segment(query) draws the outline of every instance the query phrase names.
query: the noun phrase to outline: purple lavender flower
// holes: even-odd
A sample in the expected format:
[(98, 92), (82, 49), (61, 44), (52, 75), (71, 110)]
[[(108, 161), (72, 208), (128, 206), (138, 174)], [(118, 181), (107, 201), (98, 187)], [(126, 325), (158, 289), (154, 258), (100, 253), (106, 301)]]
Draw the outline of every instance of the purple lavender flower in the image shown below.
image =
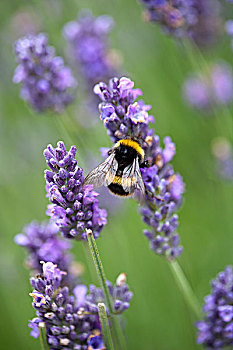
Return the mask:
[(30, 320), (29, 321), (28, 327), (32, 329), (30, 333), (31, 336), (35, 338), (35, 339), (39, 337), (39, 323), (42, 321), (37, 317)]
[(100, 332), (96, 331), (95, 332), (95, 333), (89, 336), (88, 343), (88, 350), (97, 349), (102, 350), (106, 350), (103, 339), (102, 338), (100, 335)]
[[(57, 265), (60, 269), (69, 273), (64, 279), (65, 285), (73, 286), (77, 284), (80, 271), (76, 269), (72, 254), (69, 252), (72, 246), (70, 242), (59, 236), (59, 231), (58, 227), (55, 223), (51, 222), (49, 223), (45, 222), (41, 224), (35, 221), (34, 221), (24, 227), (24, 233), (21, 233), (15, 236), (15, 242), (19, 245), (25, 247), (27, 251), (26, 266), (31, 270), (38, 273), (42, 273), (41, 266), (41, 261), (48, 262), (48, 261), (52, 262)], [(69, 276), (69, 279), (66, 277)]]
[(221, 106), (230, 104), (232, 100), (233, 96), (233, 81), (232, 70), (229, 64), (225, 62), (221, 62), (212, 65), (207, 72), (199, 74), (193, 74), (188, 77), (185, 82), (183, 88), (183, 94), (186, 101), (192, 106), (197, 109), (202, 110), (207, 112), (211, 111), (213, 107)]
[(109, 79), (115, 72), (114, 62), (110, 58), (110, 52), (108, 42), (108, 37), (110, 32), (113, 27), (114, 23), (112, 18), (106, 15), (95, 17), (88, 11), (82, 11), (79, 15), (77, 20), (66, 24), (63, 31), (65, 37), (70, 44), (71, 54), (77, 64), (86, 83), (88, 90), (92, 90), (93, 86), (99, 81)]
[(56, 112), (62, 112), (65, 107), (72, 102), (73, 97), (68, 90), (72, 90), (77, 84), (73, 77), (70, 69), (64, 65), (63, 58), (55, 56), (55, 49), (52, 47), (47, 45), (48, 40), (46, 35), (42, 33), (38, 35), (29, 35), (18, 40), (15, 44), (15, 52), (17, 57), (18, 65), (14, 73), (13, 82), (22, 84), (21, 89), (21, 98), (26, 101), (29, 102), (36, 111), (41, 112), (48, 110), (52, 110)]
[(211, 284), (212, 288), (212, 293), (205, 298), (205, 303), (203, 307), (204, 316), (204, 320), (197, 323), (198, 334), (197, 343), (202, 344), (209, 349), (222, 349), (229, 346), (232, 346), (233, 342), (233, 291), (233, 279), (232, 266), (227, 266), (224, 271), (219, 273), (216, 278)]
[[(45, 325), (46, 329), (47, 338), (50, 349), (61, 349), (65, 348), (75, 350), (105, 349), (100, 330), (100, 323), (98, 315), (90, 313), (84, 306), (80, 307), (76, 305), (76, 298), (70, 291), (68, 287), (61, 287), (62, 279), (65, 273), (57, 268), (58, 267), (50, 262), (43, 263), (43, 274), (31, 279), (31, 284), (34, 289), (31, 295), (33, 298), (33, 306), (36, 311), (37, 317), (30, 321), (29, 326), (32, 330), (31, 335), (36, 338), (39, 334), (38, 328), (41, 322)], [(93, 337), (99, 337), (94, 339)]]
[(100, 114), (100, 119), (103, 121), (112, 142), (116, 142), (121, 139), (127, 137), (132, 137), (145, 139), (148, 134), (148, 126), (149, 122), (154, 122), (154, 118), (148, 114), (148, 110), (152, 107), (148, 105), (145, 105), (143, 101), (134, 102), (138, 96), (142, 95), (142, 91), (139, 89), (133, 89), (135, 83), (123, 76), (120, 80), (117, 78), (112, 78), (109, 82), (109, 86), (102, 82), (98, 84), (94, 87), (94, 93), (98, 95), (103, 102), (99, 104)]
[(193, 39), (198, 45), (202, 46), (213, 42), (220, 31), (220, 6), (218, 0), (142, 0), (139, 1), (145, 6), (146, 10), (143, 17), (148, 21), (151, 21), (159, 24), (164, 32), (172, 35), (178, 38), (188, 37)]
[(231, 47), (233, 51), (233, 20), (228, 20), (225, 24), (225, 29), (228, 35), (230, 36), (231, 40)]
[(219, 0), (191, 0), (193, 1), (197, 16), (197, 22), (190, 26), (188, 33), (190, 37), (199, 47), (204, 48), (209, 46), (215, 44), (220, 37), (223, 31), (223, 27), (221, 15), (221, 5)]
[(143, 217), (144, 222), (151, 227), (150, 231), (147, 230), (144, 232), (150, 242), (151, 247), (157, 254), (164, 255), (171, 260), (181, 254), (182, 248), (179, 244), (179, 236), (176, 232), (178, 225), (178, 217), (175, 213), (182, 202), (182, 195), (184, 191), (184, 185), (181, 176), (174, 172), (173, 168), (170, 162), (175, 154), (175, 146), (170, 137), (165, 137), (164, 142), (165, 146), (164, 150), (160, 145), (159, 136), (155, 135), (153, 129), (149, 129), (149, 124), (154, 122), (154, 117), (148, 114), (151, 106), (145, 104), (142, 100), (136, 101), (137, 97), (143, 94), (140, 89), (134, 89), (134, 83), (129, 79), (124, 77), (120, 79), (114, 78), (109, 81), (109, 86), (101, 82), (94, 87), (94, 92), (99, 96), (102, 101), (99, 106), (100, 112), (100, 118), (103, 122), (111, 139), (114, 143), (121, 139), (129, 137), (139, 139), (142, 147), (145, 153), (145, 158), (149, 164), (149, 168), (141, 168), (142, 177), (146, 188), (145, 205), (140, 211)]
[(36, 220), (24, 227), (24, 233), (18, 234), (15, 238), (15, 242), (19, 245), (24, 246), (28, 251), (29, 255), (27, 259), (27, 265), (29, 268), (38, 272), (41, 272), (41, 265), (40, 261), (50, 261), (57, 264), (60, 269), (67, 271), (72, 258), (71, 259), (71, 255), (67, 254), (68, 251), (71, 247), (72, 244), (58, 236), (58, 226), (54, 223), (45, 223), (39, 224)]
[[(42, 270), (42, 274), (34, 278), (31, 278), (31, 284), (34, 289), (30, 294), (33, 298), (33, 306), (36, 311), (37, 317), (29, 321), (29, 327), (32, 328), (31, 335), (35, 338), (39, 337), (39, 332), (38, 328), (42, 322), (46, 327), (47, 339), (51, 349), (61, 349), (65, 346), (74, 350), (90, 350), (94, 349), (105, 350), (103, 339), (101, 335), (101, 331), (100, 322), (98, 314), (98, 303), (104, 301), (104, 295), (102, 290), (91, 285), (89, 294), (87, 294), (87, 287), (83, 285), (77, 285), (72, 292), (67, 286), (63, 287), (62, 281), (66, 273), (57, 268), (52, 262), (43, 263)], [(108, 281), (108, 286), (114, 307), (115, 312), (119, 314), (128, 309), (132, 295), (126, 283), (126, 278), (125, 274), (121, 274), (118, 278), (115, 287)]]
[(78, 167), (75, 157), (77, 149), (73, 145), (67, 153), (64, 143), (60, 141), (55, 149), (50, 145), (45, 149), (44, 154), (47, 164), (51, 170), (45, 170), (46, 188), (49, 198), (52, 204), (48, 206), (47, 214), (55, 221), (63, 235), (68, 238), (75, 238), (79, 240), (86, 240), (86, 229), (91, 229), (95, 238), (98, 238), (100, 232), (106, 223), (107, 222), (106, 218), (107, 214), (105, 210), (99, 208), (97, 197), (98, 193), (92, 190), (92, 185), (83, 186), (84, 178), (82, 168)]
[[(126, 277), (119, 282), (119, 277), (114, 287), (111, 282), (107, 281), (107, 285), (112, 299), (114, 313), (119, 314), (123, 313), (125, 311), (129, 308), (130, 304), (133, 294), (129, 289), (129, 287), (126, 282)], [(89, 293), (86, 297), (85, 302), (85, 306), (90, 313), (94, 313), (98, 314), (98, 303), (102, 302), (106, 303), (103, 291), (101, 288), (98, 288), (93, 285), (89, 285)], [(76, 292), (80, 290), (78, 285)], [(106, 313), (109, 313), (108, 308)], [(126, 274), (120, 274), (125, 275)]]
[(195, 75), (190, 75), (185, 81), (184, 83), (183, 90), (184, 99), (193, 107), (197, 109), (204, 110), (208, 110), (209, 107), (210, 109), (210, 98), (208, 90), (208, 88), (202, 78)]

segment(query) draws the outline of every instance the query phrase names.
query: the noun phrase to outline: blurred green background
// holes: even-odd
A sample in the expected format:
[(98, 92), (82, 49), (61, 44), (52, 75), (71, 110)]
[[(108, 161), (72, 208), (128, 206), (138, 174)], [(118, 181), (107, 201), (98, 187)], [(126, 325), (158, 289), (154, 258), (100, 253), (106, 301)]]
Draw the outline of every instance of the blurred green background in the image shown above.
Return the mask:
[[(114, 18), (115, 27), (111, 35), (111, 47), (118, 49), (122, 54), (125, 71), (143, 91), (145, 101), (152, 105), (152, 113), (155, 117), (155, 131), (162, 137), (170, 135), (177, 145), (177, 152), (174, 162), (175, 169), (181, 173), (186, 184), (186, 191), (184, 204), (180, 211), (180, 235), (185, 250), (179, 260), (200, 302), (210, 289), (209, 282), (226, 265), (232, 263), (233, 249), (233, 222), (232, 218), (233, 200), (233, 183), (221, 181), (214, 171), (214, 161), (209, 147), (214, 136), (232, 136), (232, 116), (228, 113), (223, 113), (214, 118), (201, 116), (184, 105), (180, 91), (187, 72), (193, 68), (185, 52), (168, 37), (162, 34), (157, 26), (142, 21), (140, 5), (134, 0), (85, 0), (75, 2), (70, 0), (28, 1), (0, 1), (0, 69), (1, 73), (0, 86), (0, 189), (1, 193), (0, 228), (0, 314), (1, 349), (23, 350), (40, 349), (39, 341), (30, 337), (27, 322), (35, 315), (31, 305), (29, 273), (23, 266), (25, 252), (14, 243), (14, 236), (21, 231), (24, 225), (35, 219), (41, 221), (45, 219), (46, 204), (43, 171), (45, 167), (42, 151), (50, 143), (54, 144), (62, 138), (68, 147), (72, 142), (60, 126), (59, 119), (64, 120), (67, 116), (35, 115), (19, 97), (19, 87), (12, 84), (12, 75), (16, 65), (13, 50), (13, 43), (19, 36), (22, 28), (26, 23), (19, 14), (27, 13), (27, 20), (41, 31), (49, 33), (49, 43), (57, 48), (58, 54), (64, 55), (66, 43), (61, 34), (63, 25), (76, 17), (76, 13), (83, 8), (90, 8), (95, 15), (108, 14)], [(130, 309), (125, 314), (125, 323), (129, 349), (166, 350), (196, 349), (194, 319), (174, 281), (167, 262), (149, 249), (147, 240), (142, 233), (144, 225), (133, 201), (125, 200), (124, 209), (110, 215), (108, 224), (97, 242), (108, 278), (113, 281), (120, 272), (126, 272), (134, 295)], [(96, 155), (100, 146), (111, 146), (100, 121), (94, 128), (87, 129), (82, 135), (79, 152), (79, 165), (83, 165), (87, 151)], [(207, 61), (223, 58), (233, 63), (229, 37), (225, 37), (204, 56)], [(76, 258), (86, 264), (82, 246), (78, 243), (73, 247)], [(87, 268), (83, 277), (87, 283), (97, 282)], [(75, 107), (70, 107), (69, 111), (78, 119), (84, 116), (77, 114)], [(77, 132), (76, 141), (77, 145), (80, 136)]]

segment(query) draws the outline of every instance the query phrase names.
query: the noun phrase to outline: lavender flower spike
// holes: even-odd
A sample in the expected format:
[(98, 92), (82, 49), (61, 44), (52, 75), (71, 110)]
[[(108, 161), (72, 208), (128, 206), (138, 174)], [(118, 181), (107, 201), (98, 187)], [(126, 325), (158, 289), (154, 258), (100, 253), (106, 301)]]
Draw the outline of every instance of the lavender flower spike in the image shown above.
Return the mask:
[(50, 201), (52, 204), (48, 206), (47, 214), (55, 221), (63, 235), (68, 238), (75, 238), (78, 240), (87, 240), (86, 233), (86, 229), (91, 229), (95, 238), (97, 238), (107, 221), (106, 219), (107, 215), (105, 210), (99, 208), (97, 197), (98, 193), (92, 190), (92, 185), (83, 186), (84, 178), (82, 168), (78, 167), (75, 157), (77, 149), (74, 145), (67, 152), (63, 142), (59, 141), (56, 148), (54, 148), (50, 145), (45, 149), (44, 154), (47, 164), (51, 170), (45, 170), (46, 188)]
[(107, 86), (103, 81), (94, 87), (94, 92), (99, 96), (102, 101), (99, 106), (100, 112), (100, 118), (103, 122), (113, 143), (125, 138), (133, 138), (139, 141), (145, 153), (145, 158), (148, 162), (148, 168), (141, 168), (142, 177), (145, 185), (146, 193), (144, 207), (140, 209), (144, 221), (150, 228), (150, 230), (145, 230), (145, 235), (149, 239), (151, 248), (157, 254), (166, 256), (169, 259), (173, 259), (180, 255), (183, 249), (180, 245), (179, 236), (176, 231), (178, 224), (178, 217), (176, 213), (182, 201), (182, 195), (184, 191), (184, 186), (182, 178), (179, 174), (175, 172), (170, 162), (175, 154), (175, 146), (170, 137), (164, 137), (164, 143), (165, 147), (161, 148), (159, 136), (154, 134), (154, 130), (150, 128), (149, 124), (154, 122), (154, 118), (148, 112), (152, 106), (146, 104), (141, 100), (137, 101), (137, 98), (142, 95), (142, 90), (134, 88), (134, 82), (124, 76), (120, 79), (112, 78)]
[(55, 49), (52, 47), (47, 45), (48, 40), (46, 35), (42, 33), (38, 35), (29, 35), (18, 40), (15, 44), (15, 52), (17, 57), (18, 65), (14, 73), (13, 82), (22, 84), (21, 89), (21, 98), (30, 103), (33, 108), (38, 112), (42, 112), (48, 110), (52, 110), (59, 113), (63, 111), (66, 106), (72, 102), (73, 97), (69, 91), (75, 88), (77, 84), (76, 80), (73, 77), (70, 69), (64, 65), (63, 58), (55, 56)]
[(219, 350), (229, 346), (230, 348), (233, 343), (233, 291), (233, 274), (231, 266), (227, 266), (224, 271), (219, 273), (216, 278), (216, 279), (211, 282), (212, 291), (210, 295), (206, 296), (205, 301), (203, 308), (204, 316), (204, 320), (197, 323), (198, 334), (197, 343), (202, 344), (208, 349), (217, 349)]
[(31, 279), (31, 284), (34, 289), (30, 294), (33, 298), (33, 306), (36, 311), (37, 317), (29, 321), (29, 327), (32, 328), (31, 335), (36, 338), (39, 336), (38, 326), (41, 322), (45, 323), (48, 344), (50, 349), (57, 350), (61, 349), (82, 350), (90, 350), (94, 349), (101, 350), (105, 349), (100, 330), (100, 323), (98, 315), (92, 314), (85, 308), (85, 297), (82, 306), (77, 305), (77, 299), (71, 292), (68, 287), (62, 287), (62, 280), (65, 273), (58, 269), (57, 266), (50, 262), (46, 262), (42, 266), (43, 274)]

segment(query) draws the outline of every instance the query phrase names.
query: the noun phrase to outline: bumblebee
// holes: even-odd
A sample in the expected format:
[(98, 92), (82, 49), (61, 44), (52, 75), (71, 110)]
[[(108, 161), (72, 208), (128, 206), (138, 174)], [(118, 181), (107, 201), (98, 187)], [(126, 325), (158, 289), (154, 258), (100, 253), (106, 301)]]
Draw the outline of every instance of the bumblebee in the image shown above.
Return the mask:
[(145, 192), (145, 188), (141, 173), (140, 168), (146, 166), (147, 162), (144, 160), (145, 154), (138, 140), (128, 138), (119, 140), (108, 153), (109, 156), (100, 164), (88, 174), (84, 181), (84, 184), (93, 184), (94, 189), (103, 185), (108, 187), (108, 188), (114, 195), (121, 196), (131, 196), (140, 201), (144, 198)]

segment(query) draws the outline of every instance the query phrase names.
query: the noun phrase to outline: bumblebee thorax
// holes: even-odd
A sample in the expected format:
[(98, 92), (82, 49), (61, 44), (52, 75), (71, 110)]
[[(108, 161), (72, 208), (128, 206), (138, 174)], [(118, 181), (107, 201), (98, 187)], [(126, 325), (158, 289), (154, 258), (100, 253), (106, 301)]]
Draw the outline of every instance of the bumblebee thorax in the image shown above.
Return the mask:
[(117, 159), (119, 162), (119, 159), (125, 159), (132, 160), (137, 157), (139, 157), (139, 161), (142, 162), (144, 161), (144, 150), (143, 150), (138, 142), (134, 140), (130, 139), (122, 139), (117, 142), (114, 147), (116, 154)]

